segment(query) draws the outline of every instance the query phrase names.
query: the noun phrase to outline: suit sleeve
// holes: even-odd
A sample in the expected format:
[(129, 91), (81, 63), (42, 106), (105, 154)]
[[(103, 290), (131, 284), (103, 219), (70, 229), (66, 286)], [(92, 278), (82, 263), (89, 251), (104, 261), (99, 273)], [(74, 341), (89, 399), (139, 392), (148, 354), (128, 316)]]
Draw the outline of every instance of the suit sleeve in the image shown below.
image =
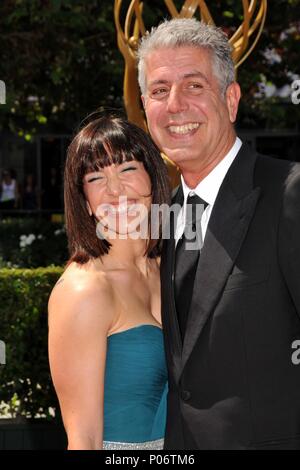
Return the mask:
[(295, 164), (292, 168), (285, 184), (283, 195), (282, 207), (279, 224), (278, 240), (279, 246), (279, 262), (284, 278), (297, 312), (300, 318), (300, 164)]

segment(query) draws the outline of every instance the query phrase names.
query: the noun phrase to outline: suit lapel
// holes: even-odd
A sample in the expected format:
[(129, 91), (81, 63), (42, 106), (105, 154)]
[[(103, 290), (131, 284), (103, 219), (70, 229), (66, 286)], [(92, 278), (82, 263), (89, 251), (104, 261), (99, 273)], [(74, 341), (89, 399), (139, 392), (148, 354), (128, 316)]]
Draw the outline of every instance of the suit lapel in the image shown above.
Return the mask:
[(171, 359), (173, 363), (172, 369), (175, 376), (179, 377), (181, 366), (182, 344), (181, 336), (178, 323), (174, 294), (174, 277), (175, 255), (175, 231), (179, 209), (183, 204), (184, 197), (182, 187), (181, 185), (173, 192), (172, 207), (176, 209), (170, 213), (169, 222), (166, 231), (166, 238), (164, 241), (161, 262), (162, 297), (163, 298), (162, 309), (162, 319), (163, 327), (168, 344), (166, 345), (171, 351)]
[(181, 373), (208, 319), (213, 312), (219, 300), (226, 282), (240, 249), (253, 216), (260, 192), (260, 188), (253, 189), (253, 174), (256, 156), (251, 153), (248, 147), (243, 145), (234, 162), (228, 172), (219, 191), (210, 219), (196, 274), (193, 293), (181, 359)]

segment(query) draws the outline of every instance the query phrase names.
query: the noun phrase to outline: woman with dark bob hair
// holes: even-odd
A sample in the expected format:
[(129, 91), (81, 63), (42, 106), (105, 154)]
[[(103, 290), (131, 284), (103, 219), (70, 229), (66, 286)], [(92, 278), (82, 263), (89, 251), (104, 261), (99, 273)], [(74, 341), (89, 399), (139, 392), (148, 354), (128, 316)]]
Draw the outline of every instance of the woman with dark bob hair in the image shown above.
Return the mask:
[(65, 271), (53, 289), (49, 301), (49, 355), (52, 379), (58, 396), (68, 440), (68, 449), (163, 449), (166, 411), (167, 375), (161, 326), (159, 260), (161, 237), (151, 237), (153, 225), (161, 235), (161, 222), (151, 209), (155, 205), (169, 204), (170, 198), (169, 182), (165, 164), (156, 146), (144, 131), (120, 117), (104, 116), (92, 120), (79, 131), (69, 146), (65, 169), (65, 213), (70, 255)]

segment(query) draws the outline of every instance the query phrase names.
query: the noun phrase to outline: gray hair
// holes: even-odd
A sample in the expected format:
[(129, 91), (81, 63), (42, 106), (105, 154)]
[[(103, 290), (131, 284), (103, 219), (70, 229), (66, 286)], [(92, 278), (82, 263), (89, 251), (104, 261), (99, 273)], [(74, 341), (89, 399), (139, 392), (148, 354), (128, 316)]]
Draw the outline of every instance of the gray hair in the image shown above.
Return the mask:
[(142, 94), (146, 94), (146, 85), (145, 62), (148, 55), (155, 50), (163, 48), (173, 48), (183, 46), (189, 46), (201, 48), (206, 48), (212, 52), (213, 68), (215, 75), (219, 82), (222, 94), (225, 95), (226, 89), (235, 79), (234, 63), (232, 57), (232, 48), (225, 33), (221, 29), (193, 18), (191, 19), (178, 19), (166, 20), (157, 27), (152, 28), (151, 32), (142, 37), (137, 53), (138, 65), (138, 81)]

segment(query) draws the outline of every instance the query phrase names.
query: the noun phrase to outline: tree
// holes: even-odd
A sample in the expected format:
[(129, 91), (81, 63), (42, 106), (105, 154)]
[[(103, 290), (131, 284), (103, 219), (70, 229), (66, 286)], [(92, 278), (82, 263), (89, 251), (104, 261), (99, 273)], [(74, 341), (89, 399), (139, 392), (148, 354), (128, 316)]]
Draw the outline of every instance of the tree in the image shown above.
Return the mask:
[[(7, 90), (7, 105), (0, 105), (0, 127), (28, 137), (34, 132), (64, 132), (71, 133), (84, 117), (97, 108), (122, 108), (123, 59), (117, 47), (113, 13), (114, 0), (7, 0), (3, 0), (0, 6), (0, 42), (1, 46), (0, 79), (5, 81)], [(300, 0), (278, 0), (269, 4), (265, 29), (253, 53), (238, 70), (238, 77), (244, 93), (239, 116), (239, 127), (299, 128), (300, 106), (291, 105), (290, 90), (285, 87), (300, 75)], [(242, 18), (242, 2), (235, 0), (216, 0), (212, 2), (206, 2), (217, 25), (222, 26), (230, 35), (240, 23)], [(145, 25), (149, 28), (168, 15), (163, 0), (144, 0)], [(182, 6), (183, 0), (175, 2), (179, 10)]]
[(0, 37), (1, 47), (0, 78), (5, 81), (7, 89), (7, 105), (0, 107), (0, 124), (2, 128), (9, 128), (16, 133), (29, 133), (47, 130), (59, 132), (70, 132), (87, 114), (100, 107), (122, 107), (122, 58), (117, 49), (115, 30), (113, 20), (113, 2), (107, 2), (104, 9), (102, 1), (96, 0), (85, 1), (61, 0), (4, 0), (0, 7)]

